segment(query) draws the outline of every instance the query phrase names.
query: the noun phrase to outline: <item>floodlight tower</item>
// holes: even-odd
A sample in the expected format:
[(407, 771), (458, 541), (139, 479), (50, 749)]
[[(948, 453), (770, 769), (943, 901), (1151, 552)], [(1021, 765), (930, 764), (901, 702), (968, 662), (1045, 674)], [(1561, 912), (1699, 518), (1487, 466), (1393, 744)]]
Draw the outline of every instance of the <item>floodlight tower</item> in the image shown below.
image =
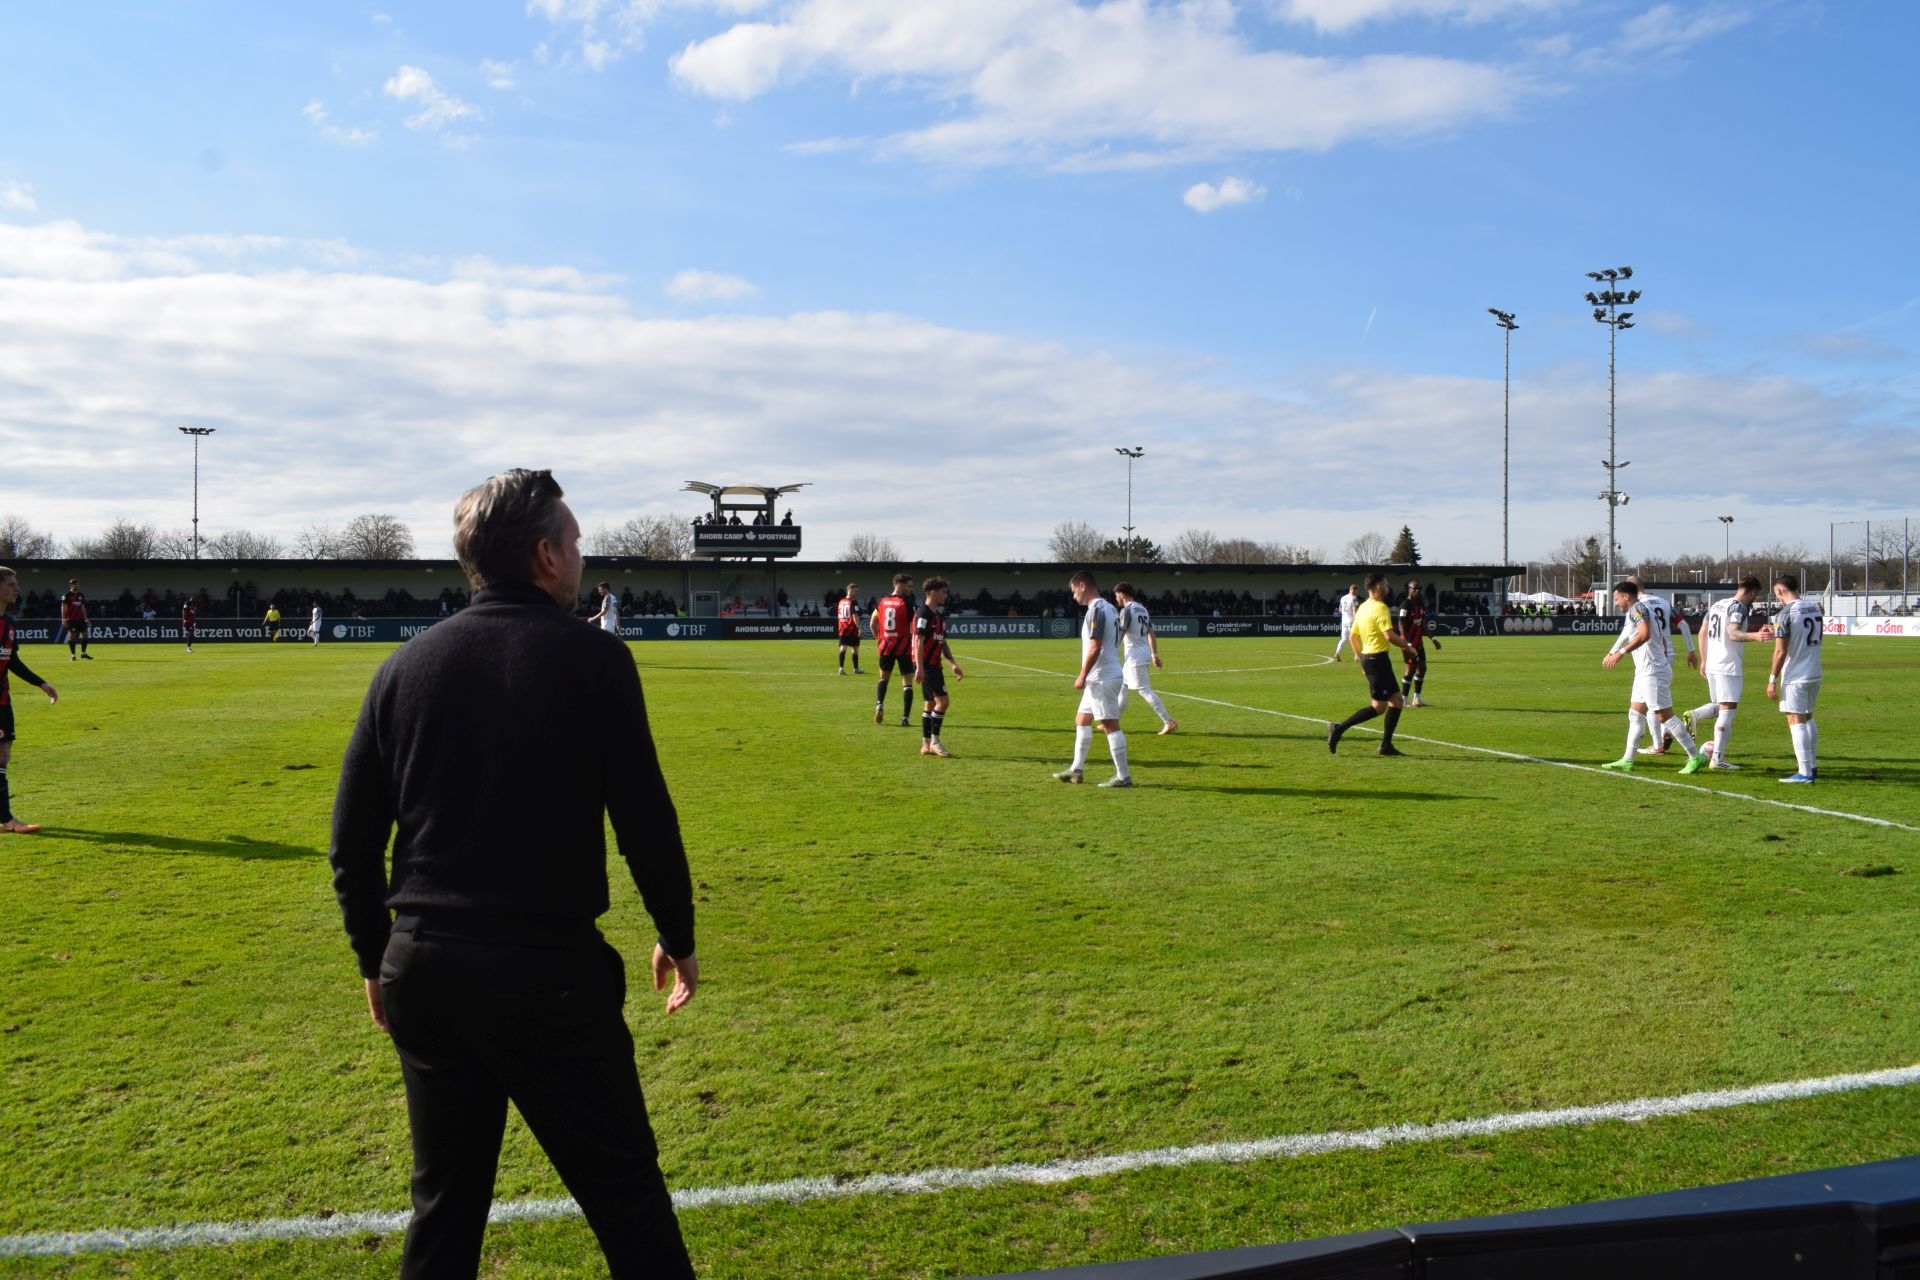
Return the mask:
[(1727, 563), (1724, 571), (1730, 580), (1732, 572), (1730, 556), (1730, 534), (1731, 526), (1735, 521), (1735, 517), (1731, 515), (1722, 515), (1717, 517), (1723, 525), (1723, 560)]
[(1609, 595), (1615, 580), (1615, 520), (1617, 508), (1626, 505), (1629, 497), (1617, 489), (1617, 470), (1629, 463), (1615, 461), (1616, 445), (1616, 338), (1619, 331), (1633, 327), (1631, 323), (1632, 312), (1616, 310), (1620, 306), (1633, 304), (1641, 295), (1641, 290), (1622, 291), (1617, 287), (1620, 282), (1632, 278), (1633, 270), (1629, 265), (1585, 273), (1602, 287), (1585, 294), (1586, 301), (1593, 306), (1593, 319), (1609, 327), (1609, 373), (1608, 456), (1602, 465), (1607, 469), (1608, 487), (1598, 498), (1608, 504), (1608, 539), (1606, 551), (1606, 585)]
[(1510, 347), (1512, 331), (1517, 328), (1514, 314), (1489, 307), (1488, 312), (1495, 317), (1496, 324), (1503, 329), (1503, 342), (1505, 349), (1503, 389), (1503, 446), (1502, 491), (1503, 529), (1501, 565), (1510, 564), (1509, 473), (1510, 409)]
[(182, 433), (193, 437), (193, 506), (192, 529), (192, 558), (197, 561), (200, 542), (198, 535), (198, 447), (201, 438), (213, 434), (216, 429), (208, 427), (179, 427)]
[(1131, 448), (1116, 447), (1115, 452), (1127, 457), (1127, 512), (1124, 530), (1126, 536), (1125, 563), (1130, 565), (1133, 546), (1132, 503), (1132, 471), (1134, 461), (1143, 456), (1145, 451), (1143, 445)]

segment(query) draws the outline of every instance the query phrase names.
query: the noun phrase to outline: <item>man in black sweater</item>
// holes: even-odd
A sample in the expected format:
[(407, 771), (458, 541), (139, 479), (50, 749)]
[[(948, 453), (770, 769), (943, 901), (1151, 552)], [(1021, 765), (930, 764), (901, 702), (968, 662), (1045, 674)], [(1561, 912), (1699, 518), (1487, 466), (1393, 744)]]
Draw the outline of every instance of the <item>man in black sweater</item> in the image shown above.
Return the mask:
[[(332, 824), (333, 880), (375, 1025), (392, 1035), (406, 1087), (413, 1146), (412, 1214), (400, 1274), (407, 1279), (476, 1275), (508, 1102), (512, 1100), (584, 1212), (616, 1277), (692, 1277), (647, 1115), (624, 1015), (625, 966), (594, 925), (609, 904), (603, 813), (659, 934), (651, 965), (656, 990), (673, 978), (669, 1014), (691, 1000), (698, 982), (691, 881), (675, 814), (655, 753), (635, 664), (622, 641), (573, 617), (581, 573), (578, 526), (550, 472), (507, 471), (464, 494), (455, 512), (455, 550), (476, 591), (471, 606), (398, 649), (375, 675), (346, 752)], [(383, 857), (392, 834), (391, 877)]]

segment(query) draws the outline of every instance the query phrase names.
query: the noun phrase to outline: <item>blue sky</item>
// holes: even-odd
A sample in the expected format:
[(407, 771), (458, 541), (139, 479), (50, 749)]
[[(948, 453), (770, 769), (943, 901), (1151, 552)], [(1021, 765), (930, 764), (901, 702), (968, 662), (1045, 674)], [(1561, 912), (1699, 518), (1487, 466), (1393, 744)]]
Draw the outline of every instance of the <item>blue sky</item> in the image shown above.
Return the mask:
[(202, 454), (202, 528), (291, 532), (373, 510), (403, 515), (437, 555), (458, 490), (504, 465), (552, 466), (589, 529), (636, 514), (696, 511), (683, 480), (812, 484), (797, 510), (820, 557), (873, 530), (921, 559), (1040, 558), (1055, 523), (1123, 524), (1121, 444), (1138, 445), (1134, 524), (1162, 542), (1189, 528), (1315, 547), (1336, 560), (1354, 535), (1412, 525), (1430, 561), (1499, 559), (1501, 342), (1486, 307), (1514, 311), (1512, 551), (1521, 560), (1603, 527), (1607, 335), (1582, 300), (1587, 269), (1632, 264), (1645, 295), (1620, 345), (1621, 540), (1627, 559), (1717, 549), (1729, 513), (1736, 546), (1825, 545), (1829, 520), (1920, 514), (1920, 252), (1912, 226), (1920, 203), (1920, 7), (1902, 2), (1519, 0), (967, 0), (535, 0), (509, 4), (42, 6), (0, 17), (0, 440), (11, 465), (0, 508), (70, 538), (121, 516), (185, 526), (190, 453), (178, 425), (216, 427)]

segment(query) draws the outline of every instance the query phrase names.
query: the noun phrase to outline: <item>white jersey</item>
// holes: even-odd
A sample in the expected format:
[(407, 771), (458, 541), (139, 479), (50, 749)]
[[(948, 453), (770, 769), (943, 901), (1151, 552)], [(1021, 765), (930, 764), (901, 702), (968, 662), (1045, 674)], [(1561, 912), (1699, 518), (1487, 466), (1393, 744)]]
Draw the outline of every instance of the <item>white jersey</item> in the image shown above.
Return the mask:
[(1124, 661), (1127, 666), (1150, 666), (1153, 658), (1151, 641), (1152, 629), (1150, 616), (1146, 608), (1136, 601), (1132, 601), (1120, 608), (1118, 612), (1121, 633), (1124, 644)]
[(1120, 646), (1120, 621), (1114, 606), (1103, 598), (1097, 597), (1087, 607), (1082, 627), (1083, 658), (1085, 662), (1085, 645), (1098, 639), (1100, 646), (1099, 656), (1086, 677), (1091, 681), (1120, 681), (1122, 677)]
[(1649, 627), (1649, 638), (1645, 644), (1633, 650), (1632, 656), (1638, 673), (1652, 676), (1671, 675), (1673, 658), (1672, 605), (1661, 597), (1643, 593), (1627, 611), (1618, 644), (1623, 646), (1634, 639), (1643, 621)]
[(1701, 638), (1701, 668), (1706, 675), (1743, 677), (1745, 644), (1732, 639), (1731, 632), (1747, 630), (1751, 606), (1735, 597), (1728, 597), (1717, 602), (1709, 609), (1703, 623)]
[(610, 594), (603, 599), (603, 606), (599, 620), (601, 628), (611, 634), (618, 636), (620, 624), (620, 608), (617, 597)]
[(321, 630), (323, 618), (321, 606), (315, 605), (311, 611), (310, 622), (308, 630), (316, 634)]
[(1784, 605), (1773, 621), (1777, 638), (1785, 639), (1787, 656), (1780, 677), (1782, 683), (1815, 682), (1822, 680), (1821, 646), (1824, 630), (1824, 617), (1819, 604), (1814, 600), (1802, 597)]
[(1357, 609), (1360, 603), (1360, 598), (1350, 591), (1339, 599), (1338, 606), (1341, 627), (1343, 631), (1350, 630), (1353, 625)]

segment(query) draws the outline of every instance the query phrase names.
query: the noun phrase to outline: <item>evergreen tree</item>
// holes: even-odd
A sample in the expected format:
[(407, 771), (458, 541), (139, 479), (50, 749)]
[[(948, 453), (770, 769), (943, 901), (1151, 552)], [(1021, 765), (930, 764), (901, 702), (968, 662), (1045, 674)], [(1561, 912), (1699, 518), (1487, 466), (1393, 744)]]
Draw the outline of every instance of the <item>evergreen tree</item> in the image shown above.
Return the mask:
[(1418, 565), (1421, 561), (1419, 549), (1409, 526), (1403, 525), (1395, 542), (1388, 554), (1387, 563), (1397, 565)]

